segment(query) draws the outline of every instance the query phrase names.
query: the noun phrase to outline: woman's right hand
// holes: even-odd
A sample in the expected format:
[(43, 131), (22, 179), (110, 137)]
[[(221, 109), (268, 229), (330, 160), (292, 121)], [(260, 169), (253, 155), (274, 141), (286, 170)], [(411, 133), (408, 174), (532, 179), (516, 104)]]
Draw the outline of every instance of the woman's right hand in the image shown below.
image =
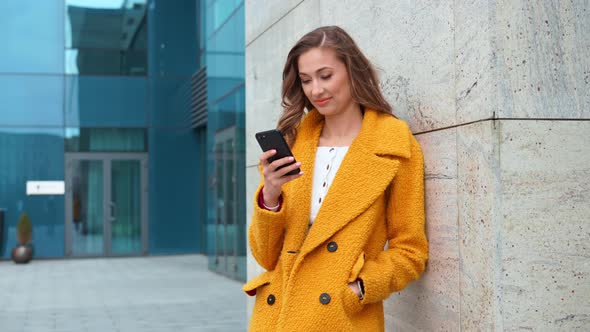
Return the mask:
[(267, 163), (269, 158), (276, 154), (276, 150), (272, 149), (261, 154), (260, 161), (263, 168), (264, 184), (263, 192), (264, 204), (268, 206), (274, 206), (278, 205), (280, 195), (282, 191), (282, 186), (286, 183), (302, 176), (303, 172), (293, 175), (284, 176), (291, 171), (296, 169), (301, 166), (300, 162), (278, 169), (282, 165), (288, 164), (294, 161), (294, 157), (287, 157), (276, 160), (271, 163)]

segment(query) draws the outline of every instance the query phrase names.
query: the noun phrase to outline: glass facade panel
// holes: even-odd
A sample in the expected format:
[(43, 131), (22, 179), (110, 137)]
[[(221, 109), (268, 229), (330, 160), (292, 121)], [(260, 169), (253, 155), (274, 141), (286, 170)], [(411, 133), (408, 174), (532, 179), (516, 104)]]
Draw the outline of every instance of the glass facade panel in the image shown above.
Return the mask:
[(226, 21), (230, 20), (238, 20), (241, 18), (236, 16), (232, 16), (235, 10), (243, 4), (243, 0), (207, 0), (207, 31), (210, 33), (220, 28)]
[[(227, 6), (227, 10), (223, 12), (222, 18), (224, 18), (216, 28), (208, 31), (210, 33), (207, 37), (207, 52), (212, 53), (227, 52), (242, 56), (244, 55), (245, 39), (245, 32), (244, 28), (245, 24), (245, 17), (240, 12), (244, 10), (242, 5), (234, 7), (230, 2), (241, 3), (241, 1), (236, 1), (232, 0), (228, 1), (223, 0), (221, 1), (216, 1), (215, 5), (220, 8)], [(233, 75), (239, 74), (237, 71)], [(230, 17), (224, 15), (233, 15)]]
[(66, 101), (65, 114), (66, 126), (71, 127), (147, 127), (147, 79), (143, 77), (112, 77), (90, 76), (66, 76)]
[(190, 123), (191, 101), (191, 81), (190, 77), (184, 78), (152, 77), (150, 80), (150, 125), (153, 127), (186, 126)]
[(102, 160), (73, 160), (71, 166), (72, 210), (72, 256), (98, 256), (104, 254), (104, 169)]
[(130, 50), (123, 52), (118, 50), (98, 49), (70, 49), (65, 52), (66, 70), (66, 74), (97, 75), (146, 75), (147, 70), (146, 53), (143, 49), (142, 51)]
[(208, 215), (207, 228), (208, 238), (215, 243), (208, 244), (209, 268), (235, 279), (246, 280), (246, 202), (251, 201), (245, 197), (245, 147), (244, 140), (245, 126), (244, 107), (245, 103), (244, 86), (244, 10), (243, 1), (208, 1), (207, 15), (206, 48), (205, 52), (208, 78), (208, 135), (207, 139), (208, 177), (212, 183), (208, 188)]
[(62, 74), (64, 66), (63, 61), (64, 38), (63, 33), (63, 22), (64, 4), (63, 0), (2, 0), (0, 4), (0, 40), (2, 40), (2, 61), (0, 61), (0, 73), (47, 73)]
[(111, 249), (113, 254), (118, 255), (140, 254), (142, 249), (141, 244), (142, 223), (141, 218), (141, 163), (137, 160), (113, 160), (111, 163), (111, 202), (109, 202), (110, 213), (109, 220), (111, 227)]
[(201, 176), (202, 163), (198, 157), (198, 152), (204, 143), (196, 132), (190, 128), (178, 129), (151, 128), (149, 132), (150, 145), (149, 164), (149, 191), (150, 239), (149, 248), (151, 253), (157, 254), (202, 252), (202, 242), (198, 241), (201, 237), (202, 210), (205, 205), (201, 203), (205, 200), (199, 188), (206, 185), (205, 178)]
[(8, 75), (0, 75), (0, 108), (1, 116), (0, 125), (11, 126), (63, 126), (63, 77), (59, 76)]
[(0, 128), (0, 208), (6, 209), (4, 231), (5, 241), (0, 251), (5, 259), (10, 257), (10, 251), (16, 244), (16, 224), (21, 213), (26, 212), (30, 218), (33, 228), (33, 241), (36, 257), (64, 257), (64, 214), (65, 208), (63, 195), (26, 195), (26, 181), (64, 180), (64, 166), (63, 129), (55, 128)]
[(199, 63), (198, 24), (198, 14), (197, 0), (152, 0), (149, 13), (150, 21), (149, 27), (150, 51), (150, 76), (191, 76), (196, 72)]
[(147, 130), (144, 128), (66, 128), (65, 137), (66, 135), (65, 146), (66, 152), (147, 152)]
[[(215, 258), (226, 260), (214, 270), (234, 278), (245, 279), (245, 206), (244, 121), (244, 2), (239, 0), (8, 0), (0, 2), (0, 37), (6, 43), (0, 65), (0, 208), (6, 208), (5, 241), (0, 253), (6, 258), (15, 242), (15, 224), (21, 212), (27, 211), (34, 226), (33, 239), (37, 257), (47, 257), (142, 254), (138, 248), (147, 243), (149, 254), (208, 252)], [(190, 129), (193, 74), (207, 66), (209, 124), (207, 128)], [(25, 196), (26, 180), (65, 180), (67, 195)], [(138, 173), (148, 188), (147, 204), (136, 201), (137, 190)], [(149, 225), (145, 233), (138, 223), (137, 209), (148, 213)], [(121, 152), (140, 152), (141, 158), (131, 161)], [(71, 186), (76, 180), (78, 193), (75, 198)], [(111, 224), (109, 217), (121, 220), (120, 225)], [(214, 154), (214, 146), (220, 146), (221, 153)], [(110, 214), (107, 205), (112, 203)]]
[(71, 74), (138, 75), (147, 75), (147, 8), (145, 0), (120, 1), (74, 0), (66, 0), (65, 40), (66, 44), (66, 73)]

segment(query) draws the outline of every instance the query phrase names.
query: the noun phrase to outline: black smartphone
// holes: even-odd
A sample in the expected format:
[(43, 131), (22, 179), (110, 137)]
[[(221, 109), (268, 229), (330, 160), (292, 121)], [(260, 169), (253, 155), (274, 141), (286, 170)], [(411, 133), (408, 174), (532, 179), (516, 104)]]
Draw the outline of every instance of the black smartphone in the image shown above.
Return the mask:
[[(278, 159), (281, 159), (285, 157), (293, 156), (291, 151), (282, 134), (278, 130), (274, 129), (273, 130), (265, 131), (256, 133), (255, 136), (264, 153), (269, 150), (274, 149), (278, 152), (267, 160), (270, 163)], [(290, 171), (285, 175), (295, 175), (300, 173), (300, 168)], [(296, 162), (295, 159), (292, 163), (286, 164), (278, 168), (279, 169), (291, 165)]]

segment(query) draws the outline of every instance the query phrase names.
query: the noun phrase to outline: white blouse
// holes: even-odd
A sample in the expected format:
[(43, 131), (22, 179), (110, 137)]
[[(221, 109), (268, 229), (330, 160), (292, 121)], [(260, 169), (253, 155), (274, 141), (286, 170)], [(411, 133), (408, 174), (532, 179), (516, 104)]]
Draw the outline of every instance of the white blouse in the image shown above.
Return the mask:
[(327, 147), (323, 146), (317, 148), (315, 160), (312, 189), (312, 198), (309, 223), (309, 228), (313, 223), (318, 213), (328, 192), (328, 190), (334, 179), (338, 169), (340, 166), (348, 150), (349, 146), (341, 147)]

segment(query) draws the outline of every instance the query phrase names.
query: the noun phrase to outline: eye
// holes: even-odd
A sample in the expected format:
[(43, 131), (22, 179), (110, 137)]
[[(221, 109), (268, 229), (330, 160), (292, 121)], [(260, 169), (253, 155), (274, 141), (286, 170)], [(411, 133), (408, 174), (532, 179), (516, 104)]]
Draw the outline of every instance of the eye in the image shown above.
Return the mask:
[(305, 85), (306, 84), (310, 83), (312, 81), (310, 80), (305, 80), (301, 79), (301, 83)]
[(332, 74), (327, 74), (329, 75), (321, 76), (322, 79), (326, 80), (331, 78), (332, 76)]

